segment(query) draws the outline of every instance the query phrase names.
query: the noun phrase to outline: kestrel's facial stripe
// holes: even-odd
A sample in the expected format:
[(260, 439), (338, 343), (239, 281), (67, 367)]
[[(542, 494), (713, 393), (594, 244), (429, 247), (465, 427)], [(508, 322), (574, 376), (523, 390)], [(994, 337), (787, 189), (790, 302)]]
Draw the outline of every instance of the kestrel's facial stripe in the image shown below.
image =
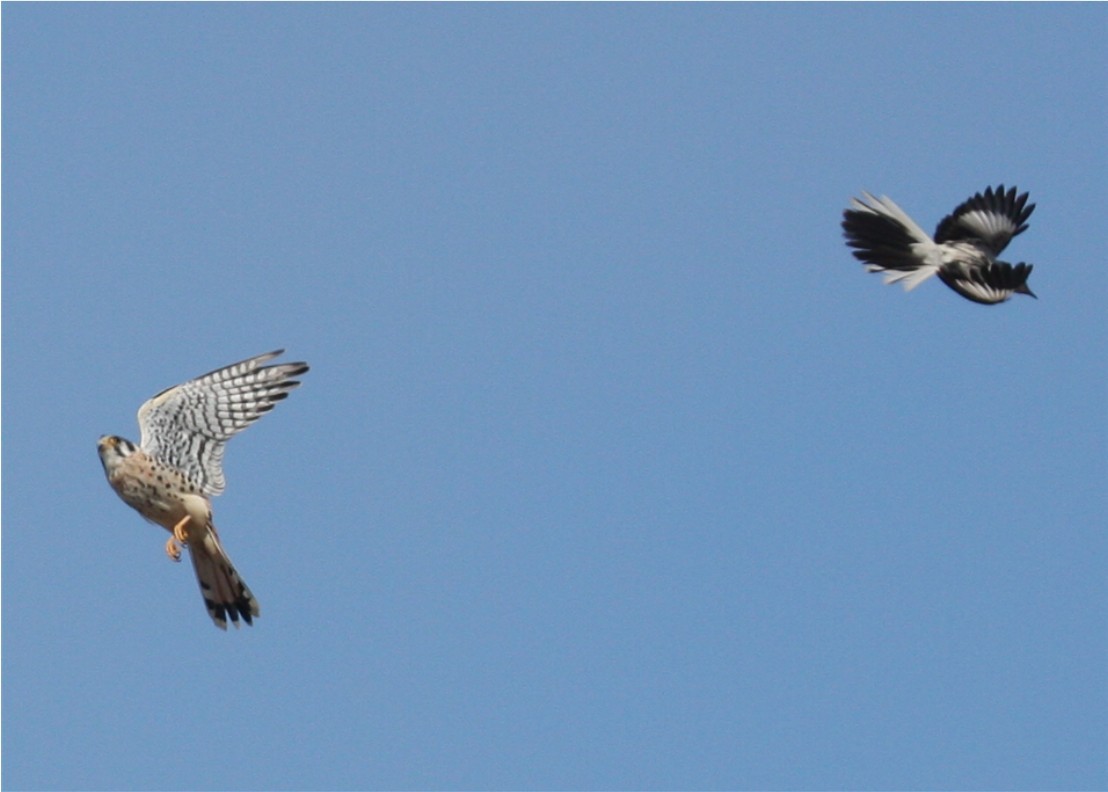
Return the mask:
[(137, 446), (125, 439), (117, 436), (102, 436), (98, 444), (101, 449), (113, 449), (121, 456), (127, 456), (133, 453), (137, 450)]
[(120, 456), (126, 456), (132, 453), (136, 450), (136, 446), (128, 441), (117, 436), (112, 436), (104, 435), (99, 438), (98, 443), (98, 449), (103, 453), (110, 452)]

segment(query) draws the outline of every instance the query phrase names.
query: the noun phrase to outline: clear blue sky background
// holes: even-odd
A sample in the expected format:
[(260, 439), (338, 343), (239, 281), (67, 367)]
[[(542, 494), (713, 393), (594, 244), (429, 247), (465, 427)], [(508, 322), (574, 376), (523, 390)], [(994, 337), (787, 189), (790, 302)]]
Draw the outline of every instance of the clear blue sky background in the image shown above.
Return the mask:
[[(1105, 273), (1108, 6), (384, 5), (5, 5), (3, 16), (3, 779), (6, 789), (717, 788), (1104, 788), (1107, 784)], [(255, 627), (221, 634), (206, 617), (191, 568), (164, 558), (165, 533), (129, 510), (105, 484), (94, 444), (103, 432), (137, 438), (135, 411), (146, 397), (196, 374), (280, 346), (313, 365), (300, 391), (228, 447), (228, 492), (214, 504), (226, 547), (263, 606)], [(1008, 257), (1036, 263), (1031, 285), (1039, 295), (990, 308), (968, 303), (934, 280), (908, 295), (865, 273), (843, 244), (838, 222), (849, 198), (864, 189), (891, 195), (928, 228), (972, 193), (1001, 181), (1030, 191), (1039, 208)]]

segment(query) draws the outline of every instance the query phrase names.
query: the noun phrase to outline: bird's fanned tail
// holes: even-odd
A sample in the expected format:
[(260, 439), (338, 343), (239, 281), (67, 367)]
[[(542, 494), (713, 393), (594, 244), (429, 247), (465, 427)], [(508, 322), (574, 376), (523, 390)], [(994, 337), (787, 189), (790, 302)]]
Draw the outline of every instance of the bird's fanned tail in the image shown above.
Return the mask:
[(844, 213), (843, 229), (855, 257), (865, 263), (867, 271), (883, 273), (885, 284), (900, 283), (908, 292), (938, 272), (940, 262), (934, 242), (897, 204), (887, 197), (878, 198), (866, 193), (865, 200), (853, 199), (851, 208)]

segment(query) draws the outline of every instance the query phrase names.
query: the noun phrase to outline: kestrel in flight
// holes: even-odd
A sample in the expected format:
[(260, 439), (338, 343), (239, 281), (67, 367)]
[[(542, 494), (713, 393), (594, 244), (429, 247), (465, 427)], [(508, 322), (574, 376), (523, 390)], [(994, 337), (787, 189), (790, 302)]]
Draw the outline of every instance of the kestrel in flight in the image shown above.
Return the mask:
[(1036, 205), (1027, 203), (1028, 193), (1017, 195), (1016, 187), (1006, 190), (1002, 185), (976, 194), (961, 204), (939, 223), (933, 239), (889, 198), (864, 194), (865, 200), (852, 199), (851, 208), (845, 211), (842, 225), (848, 244), (870, 272), (885, 272), (885, 283), (901, 282), (906, 292), (935, 274), (950, 288), (967, 299), (981, 304), (996, 304), (1007, 300), (1014, 294), (1034, 295), (1026, 283), (1034, 265), (1021, 263), (1014, 265), (997, 259), (1012, 238), (1026, 230), (1027, 222)]
[(212, 519), (210, 498), (224, 492), (225, 482), (221, 466), (227, 440), (269, 411), (300, 383), (293, 378), (310, 370), (305, 362), (265, 366), (261, 365), (283, 353), (282, 349), (221, 368), (161, 392), (143, 404), (137, 415), (142, 437), (138, 446), (118, 436), (102, 436), (97, 446), (108, 482), (122, 500), (148, 520), (171, 531), (165, 549), (171, 560), (180, 561), (181, 545), (187, 546), (208, 613), (218, 628), (226, 629), (228, 616), (238, 628), (240, 616), (248, 625), (260, 614), (259, 603), (239, 576), (223, 548)]

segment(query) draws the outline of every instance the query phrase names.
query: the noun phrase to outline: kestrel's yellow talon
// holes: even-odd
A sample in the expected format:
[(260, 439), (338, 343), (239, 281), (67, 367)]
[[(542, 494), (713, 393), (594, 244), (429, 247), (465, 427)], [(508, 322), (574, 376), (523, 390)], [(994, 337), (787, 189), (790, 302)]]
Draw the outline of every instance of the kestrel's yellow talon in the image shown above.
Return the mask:
[(182, 544), (187, 544), (188, 540), (188, 535), (185, 527), (191, 518), (187, 515), (174, 526), (172, 533), (175, 539)]
[(166, 552), (170, 559), (175, 562), (179, 562), (181, 557), (181, 549), (175, 537), (171, 537), (166, 544)]

